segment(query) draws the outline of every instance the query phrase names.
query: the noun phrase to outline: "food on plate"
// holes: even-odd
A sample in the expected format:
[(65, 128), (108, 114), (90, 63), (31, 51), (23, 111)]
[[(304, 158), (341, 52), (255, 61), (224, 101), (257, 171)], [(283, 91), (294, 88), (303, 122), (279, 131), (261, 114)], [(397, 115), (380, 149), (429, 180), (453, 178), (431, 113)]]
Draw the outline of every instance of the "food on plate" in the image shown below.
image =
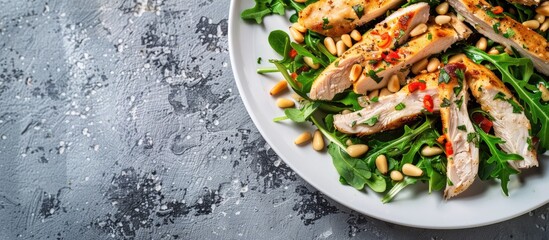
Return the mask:
[(374, 0), (370, 1), (360, 0), (321, 0), (309, 5), (299, 12), (299, 23), (308, 29), (326, 36), (334, 37), (349, 33), (354, 29), (386, 13), (388, 10), (399, 6), (402, 0)]
[(342, 92), (351, 86), (356, 79), (352, 80), (350, 76), (351, 71), (354, 65), (358, 65), (362, 68), (367, 65), (369, 61), (373, 61), (378, 60), (393, 48), (402, 44), (406, 41), (410, 33), (417, 25), (427, 22), (429, 15), (429, 6), (425, 3), (418, 3), (399, 10), (392, 14), (383, 21), (375, 25), (374, 28), (364, 34), (361, 40), (349, 49), (340, 57), (328, 66), (324, 70), (314, 82), (310, 92), (311, 99), (330, 100), (338, 93)]
[(477, 31), (492, 40), (503, 45), (504, 47), (514, 49), (523, 56), (526, 56), (532, 60), (536, 69), (545, 75), (549, 75), (549, 46), (546, 38), (512, 18), (506, 15), (500, 10), (496, 11), (497, 14), (493, 12), (496, 8), (484, 0), (448, 0), (449, 4), (460, 14), (464, 17), (467, 22), (474, 26)]
[(451, 198), (466, 190), (472, 184), (476, 177), (478, 171), (479, 161), (479, 155), (478, 136), (469, 118), (467, 104), (469, 97), (467, 81), (464, 75), (466, 68), (464, 64), (460, 63), (450, 63), (441, 69), (441, 80), (438, 86), (440, 103), (440, 112), (442, 123), (442, 130), (445, 141), (444, 145), (447, 158), (447, 171), (448, 183), (444, 192), (445, 199)]
[[(541, 3), (535, 10), (524, 5), (538, 5), (534, 0), (513, 0), (514, 4), (493, 0), (450, 0), (446, 2), (400, 2), (326, 1), (256, 0), (256, 6), (243, 12), (243, 19), (255, 19), (258, 24), (267, 13), (284, 14), (283, 9), (295, 10), (288, 23), (290, 31), (274, 30), (268, 36), (269, 44), (282, 58), (268, 60), (276, 68), (260, 68), (256, 71), (261, 74), (279, 73), (285, 79), (273, 84), (270, 92), (285, 115), (274, 118), (274, 122), (289, 120), (298, 123), (311, 122), (316, 128), (314, 135), (307, 131), (293, 141), (300, 146), (309, 143), (318, 152), (327, 151), (340, 178), (340, 182), (361, 191), (371, 191), (383, 194), (381, 201), (385, 203), (393, 200), (402, 189), (415, 184), (426, 183), (429, 192), (442, 191), (445, 200), (458, 196), (480, 181), (499, 181), (502, 192), (508, 196), (510, 176), (520, 174), (523, 169), (539, 166), (538, 156), (549, 148), (549, 85), (545, 79), (549, 71), (549, 58), (547, 40), (549, 36), (549, 4)], [(287, 87), (293, 92), (293, 100), (285, 98), (283, 90)]]
[(334, 115), (334, 127), (341, 132), (348, 134), (355, 134), (363, 136), (397, 128), (407, 123), (417, 119), (424, 111), (435, 112), (439, 112), (440, 101), (438, 97), (438, 72), (418, 75), (407, 85), (402, 88), (399, 92), (372, 100), (373, 99), (365, 99), (366, 105), (364, 108), (358, 111), (344, 114), (338, 114)]
[(516, 99), (511, 92), (495, 74), (484, 66), (477, 64), (468, 59), (464, 59), (464, 63), (467, 68), (466, 76), (468, 85), (472, 94), (481, 107), (488, 115), (492, 120), (484, 120), (484, 116), (473, 116), (473, 119), (479, 118), (485, 121), (490, 121), (489, 125), (484, 130), (488, 130), (491, 125), (494, 130), (495, 136), (500, 137), (505, 143), (498, 144), (504, 152), (520, 155), (524, 159), (508, 161), (514, 168), (519, 169), (528, 168), (538, 166), (537, 154), (533, 145), (532, 138), (529, 133), (531, 130), (531, 125), (525, 114), (524, 109)]

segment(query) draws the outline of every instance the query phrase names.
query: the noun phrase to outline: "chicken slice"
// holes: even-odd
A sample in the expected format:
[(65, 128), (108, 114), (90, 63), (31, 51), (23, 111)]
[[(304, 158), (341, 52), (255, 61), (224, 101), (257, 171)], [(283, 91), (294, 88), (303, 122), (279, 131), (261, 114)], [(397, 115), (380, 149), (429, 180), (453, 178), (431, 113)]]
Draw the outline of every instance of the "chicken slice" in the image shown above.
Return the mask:
[(299, 13), (299, 23), (312, 31), (331, 37), (337, 37), (350, 32), (358, 26), (362, 25), (384, 14), (390, 9), (397, 7), (403, 0), (327, 0), (321, 0), (309, 5)]
[(546, 75), (549, 75), (549, 48), (547, 40), (539, 34), (507, 16), (503, 15), (499, 18), (490, 17), (492, 6), (484, 0), (448, 0), (449, 4), (483, 35), (487, 36), (490, 39), (503, 45), (503, 46), (516, 49), (522, 56), (531, 58), (536, 69)]
[[(407, 40), (409, 33), (413, 28), (421, 23), (427, 22), (429, 15), (429, 5), (425, 3), (418, 3), (398, 10), (383, 21), (379, 23), (371, 30), (364, 34), (362, 40), (348, 50), (340, 57), (326, 68), (313, 83), (310, 93), (310, 98), (320, 100), (331, 100), (336, 94), (341, 92), (350, 87), (352, 83), (349, 76), (352, 66), (355, 64), (365, 65), (368, 61), (378, 59), (382, 56), (382, 52), (395, 47), (403, 43)], [(388, 42), (385, 44), (379, 44), (384, 38)]]
[(530, 135), (531, 125), (522, 108), (509, 90), (504, 84), (492, 71), (481, 65), (477, 64), (464, 57), (464, 63), (467, 68), (467, 83), (473, 95), (483, 110), (487, 112), (494, 118), (493, 123), (494, 131), (496, 136), (501, 138), (505, 143), (499, 145), (501, 149), (508, 153), (518, 154), (523, 157), (523, 160), (517, 161), (508, 161), (516, 169), (538, 166), (537, 154), (532, 144), (532, 140)]
[(510, 3), (515, 4), (519, 4), (529, 6), (534, 6), (539, 5), (540, 1), (538, 0), (506, 0)]
[(467, 189), (474, 181), (478, 171), (479, 159), (478, 137), (470, 120), (467, 108), (467, 104), (469, 96), (466, 81), (457, 71), (465, 72), (465, 65), (458, 63), (451, 63), (444, 67), (445, 72), (441, 71), (441, 79), (445, 79), (446, 75), (447, 82), (443, 81), (439, 83), (440, 112), (442, 121), (443, 131), (446, 141), (447, 169), (447, 176), (450, 182), (447, 185), (444, 194), (446, 199), (450, 198), (459, 194)]
[(370, 99), (370, 104), (361, 110), (351, 113), (334, 115), (334, 124), (335, 128), (342, 132), (349, 134), (368, 135), (387, 130), (397, 128), (412, 120), (416, 119), (425, 110), (424, 103), (425, 96), (428, 95), (432, 100), (433, 112), (439, 110), (440, 101), (438, 95), (438, 72), (418, 75), (409, 84), (425, 83), (426, 88), (423, 90), (418, 90), (410, 92), (409, 87), (405, 86), (397, 93), (385, 96), (379, 98), (377, 102), (372, 102)]
[(354, 92), (360, 94), (364, 94), (369, 91), (385, 87), (390, 77), (424, 58), (436, 53), (443, 52), (453, 44), (459, 40), (466, 38), (470, 35), (471, 30), (460, 21), (452, 14), (452, 21), (451, 25), (444, 25), (442, 26), (435, 24), (430, 25), (425, 33), (412, 39), (401, 47), (394, 51), (387, 54), (391, 58), (378, 59), (378, 61), (370, 61), (366, 63), (362, 74), (358, 81), (354, 83)]

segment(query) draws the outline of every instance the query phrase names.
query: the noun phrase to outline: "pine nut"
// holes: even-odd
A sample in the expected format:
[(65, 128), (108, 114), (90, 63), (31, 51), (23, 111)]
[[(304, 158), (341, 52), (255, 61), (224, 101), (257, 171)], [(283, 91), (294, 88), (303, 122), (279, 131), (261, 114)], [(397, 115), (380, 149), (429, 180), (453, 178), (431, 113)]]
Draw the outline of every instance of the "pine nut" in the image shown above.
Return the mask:
[(549, 5), (549, 2), (547, 1), (545, 1), (541, 3), (540, 6), (544, 6)]
[(290, 108), (295, 106), (294, 100), (293, 102), (292, 100), (285, 98), (281, 98), (277, 99), (276, 103), (279, 108)]
[(377, 89), (372, 91), (368, 94), (368, 99), (372, 99), (376, 97), (379, 97), (379, 90)]
[(494, 47), (492, 47), (487, 53), (491, 55), (495, 55), (499, 54), (499, 51)]
[(352, 113), (352, 111), (347, 109), (344, 110), (340, 113), (343, 114), (347, 114)]
[(438, 14), (443, 15), (447, 13), (449, 8), (449, 4), (446, 2), (444, 2), (442, 3), (435, 8), (435, 10)]
[(348, 155), (354, 158), (358, 157), (364, 154), (368, 151), (369, 147), (367, 145), (363, 144), (354, 144), (356, 145), (351, 145), (346, 148)]
[(421, 155), (428, 157), (439, 155), (443, 153), (443, 150), (441, 148), (434, 146), (432, 147), (428, 146), (424, 146), (421, 151)]
[(341, 40), (336, 43), (337, 55), (338, 57), (343, 55), (343, 54), (346, 50), (346, 46), (344, 42)]
[(351, 81), (352, 82), (356, 82), (360, 76), (362, 72), (362, 66), (358, 64), (354, 64), (351, 69), (350, 75), (349, 77)]
[(312, 137), (310, 133), (308, 132), (304, 132), (298, 136), (294, 141), (294, 144), (299, 145), (306, 143), (312, 139)]
[(485, 51), (487, 47), (487, 42), (486, 38), (482, 37), (477, 41), (477, 42), (475, 46), (476, 47), (483, 51)]
[(540, 24), (537, 20), (529, 20), (522, 23), (525, 27), (526, 27), (530, 29), (536, 30), (535, 29), (539, 28)]
[(397, 74), (393, 74), (390, 78), (388, 82), (387, 90), (393, 93), (394, 93), (400, 90), (400, 80)]
[(376, 158), (375, 163), (376, 167), (381, 173), (385, 175), (388, 171), (388, 164), (387, 159), (385, 155), (380, 155)]
[(352, 40), (349, 34), (343, 34), (341, 37), (341, 39), (345, 45), (349, 48), (353, 46)]
[(546, 17), (545, 16), (540, 14), (536, 14), (534, 18), (536, 20), (541, 24), (545, 21)]
[(327, 49), (332, 55), (336, 55), (337, 54), (337, 50), (336, 45), (333, 39), (334, 38), (328, 37), (327, 36), (324, 40), (324, 44)]
[(462, 53), (454, 55), (448, 59), (448, 63), (454, 63), (463, 61), (464, 58), (466, 58), (466, 55)]
[(429, 60), (426, 70), (427, 68), (427, 72), (434, 72), (439, 69), (440, 64), (440, 60), (437, 58), (432, 58)]
[(426, 58), (423, 59), (417, 62), (412, 65), (411, 69), (414, 74), (419, 74), (422, 70), (426, 69), (426, 68), (428, 64), (428, 59)]
[(280, 94), (282, 92), (283, 92), (288, 89), (286, 80), (282, 80), (273, 86), (273, 87), (270, 91), (270, 95), (273, 96)]
[(422, 23), (415, 27), (410, 31), (410, 35), (411, 37), (415, 37), (420, 35), (426, 32), (428, 28), (426, 24)]
[(303, 56), (303, 59), (306, 64), (313, 69), (318, 69), (320, 67), (319, 63), (314, 63), (313, 59), (309, 57), (305, 56), (304, 58)]
[(544, 102), (548, 102), (549, 100), (549, 91), (546, 86), (540, 83), (538, 86), (538, 88), (541, 92), (541, 98)]
[(536, 13), (546, 16), (549, 16), (549, 5), (542, 5), (539, 7), (535, 9)]
[(397, 170), (393, 170), (392, 172), (391, 170), (390, 177), (393, 181), (398, 181), (396, 182), (402, 181), (404, 177), (401, 172), (400, 172)]
[(384, 88), (380, 90), (379, 95), (380, 98), (386, 96), (390, 95), (393, 93), (391, 92), (386, 88)]
[(290, 27), (289, 32), (290, 30), (290, 34), (296, 43), (302, 43), (304, 41), (304, 37), (303, 34), (296, 29), (292, 27)]
[(545, 32), (548, 28), (549, 30), (549, 18), (547, 19), (546, 19), (540, 27), (539, 30), (543, 32)]
[(435, 22), (436, 24), (441, 25), (449, 23), (451, 21), (451, 17), (446, 15), (439, 15), (435, 17)]
[(363, 40), (362, 39), (362, 36), (359, 31), (355, 29), (355, 30), (352, 31), (350, 35), (352, 39), (353, 39), (358, 42), (359, 41)]
[(351, 139), (347, 139), (346, 141), (346, 145), (349, 146), (353, 145), (353, 143)]
[(292, 23), (292, 27), (296, 29), (297, 30), (302, 33), (306, 33), (307, 32), (307, 28), (300, 24), (300, 23), (297, 22), (293, 24)]
[(423, 172), (421, 169), (414, 165), (407, 163), (403, 165), (402, 169), (402, 173), (407, 176), (416, 177), (422, 176)]
[(321, 151), (323, 150), (325, 145), (323, 137), (320, 131), (318, 130), (317, 129), (314, 133), (313, 137), (313, 141), (312, 146), (313, 144), (313, 149), (317, 151)]

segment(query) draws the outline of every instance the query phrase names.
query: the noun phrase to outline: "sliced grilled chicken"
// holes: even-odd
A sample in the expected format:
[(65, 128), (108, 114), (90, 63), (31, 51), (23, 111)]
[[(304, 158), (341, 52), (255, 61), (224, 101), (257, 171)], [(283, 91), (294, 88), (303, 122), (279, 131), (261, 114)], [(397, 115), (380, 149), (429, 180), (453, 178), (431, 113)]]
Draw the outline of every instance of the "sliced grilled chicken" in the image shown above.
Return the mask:
[(532, 30), (524, 26), (520, 23), (507, 16), (503, 15), (499, 18), (490, 17), (492, 6), (484, 0), (448, 0), (449, 4), (471, 24), (482, 34), (506, 47), (513, 47), (522, 55), (531, 58), (537, 70), (549, 76), (549, 48), (548, 43), (544, 37)]
[(397, 7), (403, 1), (400, 0), (327, 0), (321, 0), (309, 5), (299, 13), (299, 23), (313, 31), (328, 36), (335, 37), (350, 32), (358, 26), (362, 25), (384, 14), (390, 9)]
[[(439, 83), (440, 112), (442, 121), (443, 131), (446, 141), (447, 169), (447, 176), (450, 182), (446, 187), (444, 194), (446, 199), (453, 197), (466, 190), (474, 181), (478, 171), (479, 160), (478, 137), (470, 120), (467, 108), (468, 97), (468, 86), (465, 79), (461, 79), (455, 71), (461, 71), (465, 74), (465, 66), (460, 63), (452, 63), (445, 66), (444, 68), (449, 78), (447, 83), (443, 82)], [(440, 77), (444, 80), (444, 75)], [(441, 70), (441, 74), (444, 74)]]
[[(434, 112), (439, 110), (440, 101), (438, 95), (438, 72), (418, 75), (410, 82), (408, 86), (403, 87), (399, 92), (379, 98), (377, 102), (370, 101), (368, 106), (359, 111), (351, 113), (334, 115), (334, 124), (335, 128), (342, 132), (350, 134), (368, 135), (383, 131), (400, 127), (406, 123), (415, 119), (422, 114), (422, 111), (426, 110), (425, 101), (429, 101), (427, 108), (433, 107), (429, 110)], [(426, 88), (409, 92), (422, 85)], [(415, 84), (416, 87), (409, 87)]]
[(529, 6), (534, 6), (539, 5), (540, 1), (538, 0), (506, 0), (510, 3), (515, 4), (519, 4)]
[(430, 25), (425, 33), (412, 39), (404, 45), (396, 50), (387, 54), (385, 58), (379, 58), (378, 61), (369, 61), (363, 66), (364, 70), (358, 81), (354, 83), (354, 91), (359, 94), (364, 94), (368, 91), (382, 88), (386, 86), (389, 78), (394, 74), (433, 54), (444, 51), (457, 41), (466, 38), (470, 35), (471, 30), (468, 28), (454, 16), (452, 16), (452, 24), (440, 26), (436, 24)]
[(467, 82), (472, 93), (483, 110), (487, 112), (494, 118), (493, 123), (494, 131), (496, 136), (501, 138), (505, 143), (499, 145), (504, 152), (517, 154), (523, 157), (523, 160), (517, 161), (509, 161), (510, 164), (517, 169), (538, 166), (537, 155), (532, 143), (531, 137), (529, 133), (531, 126), (522, 108), (505, 85), (492, 71), (481, 65), (477, 64), (466, 58), (463, 63), (467, 66)]
[(326, 68), (313, 83), (310, 93), (311, 99), (326, 100), (331, 100), (338, 93), (342, 92), (352, 85), (349, 75), (354, 64), (366, 65), (368, 61), (380, 59), (383, 51), (385, 51), (403, 43), (407, 40), (409, 33), (413, 28), (421, 23), (427, 22), (429, 14), (429, 5), (425, 3), (418, 3), (398, 10), (383, 21), (378, 24), (371, 30), (364, 34), (363, 39), (348, 50), (340, 57)]

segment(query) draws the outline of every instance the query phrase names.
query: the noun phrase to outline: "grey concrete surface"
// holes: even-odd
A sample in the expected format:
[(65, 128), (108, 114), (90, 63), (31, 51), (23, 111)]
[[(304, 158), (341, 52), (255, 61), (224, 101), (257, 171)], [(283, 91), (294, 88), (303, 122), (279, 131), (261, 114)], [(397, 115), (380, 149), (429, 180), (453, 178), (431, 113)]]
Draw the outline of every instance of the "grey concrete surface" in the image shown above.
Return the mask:
[(350, 210), (327, 198), (305, 182), (283, 163), (264, 141), (251, 121), (238, 94), (230, 66), (227, 44), (229, 0), (0, 0), (0, 164), (0, 239), (346, 239), (547, 239), (549, 205), (500, 224), (471, 229), (446, 231), (408, 228), (373, 219)]

